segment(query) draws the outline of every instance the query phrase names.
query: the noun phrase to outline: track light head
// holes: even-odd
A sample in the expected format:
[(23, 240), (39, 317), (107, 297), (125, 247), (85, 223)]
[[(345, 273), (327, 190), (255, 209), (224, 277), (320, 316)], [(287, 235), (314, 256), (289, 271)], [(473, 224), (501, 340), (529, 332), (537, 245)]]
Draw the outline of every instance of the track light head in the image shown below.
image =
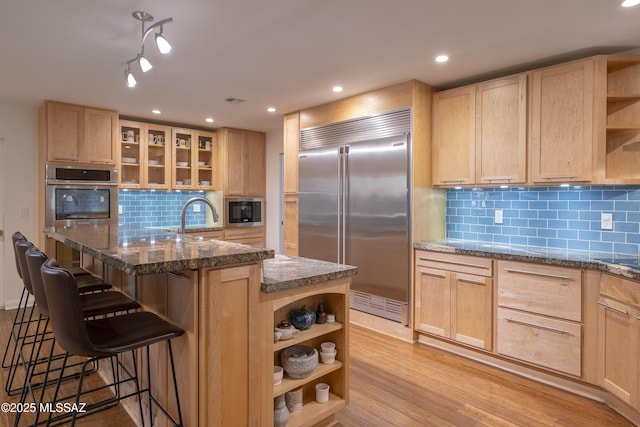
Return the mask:
[(155, 34), (155, 38), (156, 44), (159, 50), (162, 54), (167, 54), (171, 51), (172, 47), (166, 39), (162, 34), (162, 29), (161, 27), (161, 32)]
[(124, 74), (125, 76), (125, 80), (127, 87), (131, 88), (135, 87), (137, 83), (135, 78), (133, 74), (132, 74), (130, 70), (130, 66), (127, 66), (127, 67)]
[(142, 71), (145, 72), (146, 72), (152, 69), (153, 67), (151, 63), (142, 55), (140, 55), (138, 59), (139, 64)]

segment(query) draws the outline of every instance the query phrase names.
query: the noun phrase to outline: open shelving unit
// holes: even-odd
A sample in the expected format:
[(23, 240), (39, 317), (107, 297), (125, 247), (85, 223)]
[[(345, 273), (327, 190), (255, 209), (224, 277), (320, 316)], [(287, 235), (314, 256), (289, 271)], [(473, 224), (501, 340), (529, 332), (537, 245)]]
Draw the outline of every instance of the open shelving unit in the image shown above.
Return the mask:
[(640, 169), (638, 165), (640, 161), (640, 58), (636, 55), (615, 55), (607, 57), (606, 142), (606, 178), (627, 183), (640, 183)]
[[(291, 345), (308, 345), (320, 351), (320, 344), (325, 341), (333, 341), (336, 345), (337, 354), (335, 363), (327, 365), (320, 363), (308, 378), (300, 379), (291, 379), (285, 374), (281, 383), (273, 386), (272, 400), (294, 389), (303, 388), (303, 409), (290, 415), (287, 427), (311, 426), (331, 418), (335, 413), (346, 406), (348, 402), (348, 319), (348, 298), (349, 280), (329, 281), (326, 286), (318, 285), (310, 286), (308, 290), (296, 294), (284, 292), (287, 296), (273, 301), (273, 316), (272, 320), (274, 327), (282, 320), (287, 319), (290, 311), (305, 305), (310, 309), (316, 309), (319, 303), (323, 303), (327, 313), (335, 313), (336, 323), (313, 324), (310, 329), (296, 333), (291, 339), (278, 341), (273, 344), (273, 365), (280, 365), (280, 352)], [(320, 404), (315, 401), (315, 385), (322, 382), (330, 384), (330, 401)]]

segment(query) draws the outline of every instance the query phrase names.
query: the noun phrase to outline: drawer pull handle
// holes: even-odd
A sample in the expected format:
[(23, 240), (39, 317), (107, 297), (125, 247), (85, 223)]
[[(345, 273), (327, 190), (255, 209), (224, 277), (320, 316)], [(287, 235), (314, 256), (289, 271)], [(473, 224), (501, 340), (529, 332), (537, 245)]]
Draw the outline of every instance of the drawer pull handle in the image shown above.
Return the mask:
[(485, 265), (476, 264), (459, 262), (454, 261), (440, 260), (426, 258), (420, 257), (419, 259), (422, 261), (428, 261), (441, 263), (455, 265), (471, 267), (480, 268), (487, 270), (489, 268)]
[(443, 273), (438, 273), (421, 270), (420, 272), (421, 274), (430, 276), (435, 277), (444, 278), (447, 276)]
[(466, 182), (466, 179), (450, 179), (446, 180), (440, 180), (441, 185), (442, 184), (457, 183), (462, 183)]
[(486, 283), (484, 281), (480, 280), (475, 280), (467, 278), (462, 277), (458, 277), (457, 280), (464, 282), (480, 285), (486, 285)]
[(598, 304), (608, 309), (615, 311), (622, 314), (627, 315), (629, 314), (628, 311), (620, 309), (600, 301), (597, 301), (597, 305)]
[[(568, 276), (558, 275), (543, 273), (528, 271), (524, 270), (506, 269), (505, 270), (506, 272), (513, 273), (524, 274), (536, 276), (546, 277), (567, 280), (571, 280), (572, 278)], [(565, 284), (561, 284), (565, 286), (567, 285)]]
[(168, 271), (167, 274), (175, 278), (183, 278), (185, 276), (184, 273), (178, 272)]
[(579, 177), (575, 175), (571, 176), (567, 175), (565, 176), (559, 175), (561, 176), (542, 176), (539, 178), (546, 180), (565, 179), (572, 180), (577, 178)]
[(553, 332), (554, 332), (566, 335), (571, 335), (571, 332), (567, 330), (563, 329), (546, 326), (535, 324), (514, 319), (510, 318), (505, 318), (506, 321), (512, 323), (528, 326), (548, 331)]

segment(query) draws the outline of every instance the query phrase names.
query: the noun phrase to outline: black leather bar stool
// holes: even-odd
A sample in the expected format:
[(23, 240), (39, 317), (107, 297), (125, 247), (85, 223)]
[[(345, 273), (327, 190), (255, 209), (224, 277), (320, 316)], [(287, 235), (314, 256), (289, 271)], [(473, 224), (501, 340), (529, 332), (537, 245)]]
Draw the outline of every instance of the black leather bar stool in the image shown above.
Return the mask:
[[(136, 391), (120, 398), (124, 398), (137, 395), (140, 399), (145, 392), (149, 399), (149, 422), (153, 423), (153, 404), (176, 426), (183, 426), (171, 340), (184, 334), (184, 330), (150, 312), (137, 312), (91, 320), (85, 320), (82, 312), (80, 296), (73, 276), (63, 268), (55, 267), (55, 261), (51, 259), (44, 263), (41, 270), (49, 311), (49, 316), (54, 334), (61, 347), (71, 355), (89, 357), (81, 371), (75, 400), (76, 404), (80, 402), (84, 378), (85, 368), (88, 364), (101, 359), (110, 358), (113, 363), (118, 363), (118, 355), (131, 351), (134, 362), (134, 373), (129, 372), (123, 364), (119, 365), (129, 377), (126, 381), (133, 381), (136, 386)], [(152, 386), (151, 363), (149, 346), (164, 340), (167, 344), (178, 415), (177, 422), (152, 394)], [(143, 390), (139, 388), (135, 358), (135, 350), (146, 348), (148, 384)], [(99, 410), (104, 403), (100, 402), (86, 406), (89, 413)], [(75, 424), (78, 413), (73, 411), (71, 425)], [(54, 395), (54, 401), (58, 398), (59, 382)], [(144, 419), (142, 408), (140, 404), (141, 418)], [(49, 421), (53, 420), (50, 413)]]
[[(27, 241), (29, 240), (19, 231), (12, 234), (12, 242), (14, 250), (14, 255), (18, 276), (22, 279), (24, 284), (17, 310), (14, 316), (13, 322), (5, 348), (2, 363), (2, 368), (10, 368), (9, 377), (13, 376), (16, 363), (17, 363), (18, 351), (21, 347), (25, 339), (33, 339), (33, 335), (29, 334), (29, 329), (37, 322), (33, 317), (35, 306), (29, 307), (29, 296), (32, 295), (29, 284), (25, 284), (19, 261), (19, 255), (16, 251), (15, 244), (19, 241)], [(78, 280), (79, 286), (83, 292), (95, 292), (110, 289), (111, 285), (107, 283), (83, 269), (79, 267), (73, 267), (70, 271)]]
[[(36, 330), (36, 342), (32, 347), (27, 365), (25, 379), (22, 389), (21, 403), (24, 403), (29, 392), (31, 394), (33, 402), (38, 403), (42, 402), (44, 395), (44, 388), (47, 384), (49, 374), (51, 370), (51, 362), (55, 359), (54, 355), (55, 339), (51, 338), (49, 358), (41, 360), (40, 354), (49, 323), (49, 315), (48, 304), (40, 271), (42, 266), (48, 257), (29, 242), (16, 242), (21, 269), (29, 273), (32, 289), (40, 314), (38, 320), (38, 326)], [(81, 308), (85, 318), (124, 312), (139, 309), (140, 305), (136, 301), (117, 291), (105, 291), (97, 293), (80, 294)], [(44, 380), (40, 383), (34, 383), (37, 364), (46, 362), (46, 370), (40, 374), (44, 375)], [(36, 399), (32, 389), (42, 385), (41, 399)], [(16, 419), (16, 426), (20, 418), (19, 415)], [(39, 417), (36, 416), (36, 424)]]
[[(30, 276), (25, 259), (25, 252), (32, 245), (21, 233), (17, 232), (11, 236), (14, 243), (14, 254), (17, 271), (22, 280), (26, 297), (23, 300), (22, 314), (15, 335), (10, 334), (6, 349), (7, 353), (13, 340), (13, 347), (10, 364), (7, 365), (8, 371), (5, 384), (5, 391), (10, 395), (23, 391), (20, 387), (13, 388), (17, 367), (22, 365), (25, 369), (26, 376), (28, 361), (24, 354), (25, 347), (35, 345), (36, 335), (33, 330), (34, 326), (37, 332), (41, 323), (34, 315), (37, 301), (28, 309), (28, 297), (34, 295)], [(78, 276), (77, 280), (82, 293), (103, 291), (112, 287), (98, 277), (79, 271), (76, 267), (73, 271), (77, 272)]]

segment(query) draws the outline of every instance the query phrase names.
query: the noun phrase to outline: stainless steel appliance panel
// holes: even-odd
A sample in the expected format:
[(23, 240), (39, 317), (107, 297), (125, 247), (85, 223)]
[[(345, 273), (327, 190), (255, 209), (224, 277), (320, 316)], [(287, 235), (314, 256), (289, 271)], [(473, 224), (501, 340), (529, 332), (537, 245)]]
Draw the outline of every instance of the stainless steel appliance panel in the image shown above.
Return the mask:
[(299, 157), (299, 252), (301, 256), (333, 262), (342, 262), (339, 258), (338, 250), (339, 238), (338, 229), (339, 223), (338, 198), (340, 181), (338, 175), (339, 169), (338, 165), (339, 161), (338, 154), (339, 147), (334, 146), (301, 151)]
[(408, 194), (408, 165), (407, 134), (394, 137), (348, 144), (345, 156), (345, 240), (346, 264), (359, 266), (358, 274), (353, 279), (351, 289), (403, 302), (409, 300), (409, 271), (410, 253), (409, 249)]

